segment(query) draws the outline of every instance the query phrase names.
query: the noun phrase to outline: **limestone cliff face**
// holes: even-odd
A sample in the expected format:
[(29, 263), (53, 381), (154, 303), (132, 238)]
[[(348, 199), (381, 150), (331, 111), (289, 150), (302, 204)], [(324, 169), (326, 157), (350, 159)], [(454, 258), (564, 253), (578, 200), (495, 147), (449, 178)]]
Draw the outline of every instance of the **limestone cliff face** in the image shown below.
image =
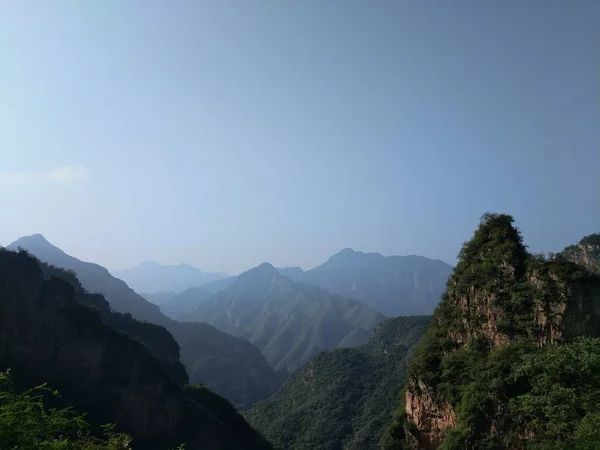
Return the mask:
[[(451, 354), (475, 349), (473, 354), (485, 359), (490, 353), (503, 348), (512, 343), (526, 341), (537, 347), (568, 341), (578, 336), (600, 336), (600, 279), (588, 270), (600, 254), (600, 240), (587, 240), (571, 251), (569, 259), (560, 254), (549, 260), (528, 254), (510, 216), (492, 214), (485, 215), (472, 240), (465, 244), (459, 256), (459, 261), (447, 284), (447, 290), (432, 320), (432, 324), (410, 369), (404, 405), (405, 422), (403, 435), (410, 447), (427, 450), (438, 448), (450, 430), (458, 425), (457, 407), (460, 401), (452, 384), (464, 382), (465, 370), (463, 366), (456, 366)], [(487, 434), (492, 438), (502, 432), (495, 420), (496, 412), (505, 408), (504, 400), (497, 398), (490, 392), (486, 409)], [(517, 449), (533, 436), (525, 430), (510, 445)], [(576, 260), (581, 266), (572, 263)]]
[(600, 233), (596, 233), (585, 237), (576, 245), (567, 247), (562, 253), (568, 259), (587, 268), (596, 273), (600, 273)]
[(426, 384), (421, 381), (417, 381), (418, 386), (415, 386), (415, 380), (411, 379), (409, 382), (410, 389), (406, 390), (405, 397), (406, 413), (412, 423), (418, 431), (418, 435), (409, 433), (407, 435), (407, 440), (410, 445), (415, 448), (434, 449), (439, 446), (448, 429), (456, 426), (456, 414), (449, 403), (436, 401), (432, 391)]
[[(141, 448), (171, 448), (184, 441), (188, 449), (267, 449), (272, 448), (255, 433), (227, 401), (202, 387), (190, 391), (176, 383), (166, 367), (144, 345), (123, 332), (108, 326), (111, 321), (126, 328), (132, 326), (122, 314), (111, 317), (110, 311), (103, 315), (96, 306), (102, 303), (102, 297), (88, 297), (85, 304), (80, 302), (72, 285), (60, 278), (43, 273), (37, 261), (24, 252), (16, 253), (0, 249), (0, 371), (9, 368), (32, 384), (48, 383), (50, 387), (58, 389), (65, 400), (79, 411), (87, 413), (93, 423), (115, 423), (119, 429), (128, 433)], [(163, 354), (165, 362), (173, 353), (173, 348), (166, 347)], [(145, 331), (143, 327), (134, 327), (143, 339)]]

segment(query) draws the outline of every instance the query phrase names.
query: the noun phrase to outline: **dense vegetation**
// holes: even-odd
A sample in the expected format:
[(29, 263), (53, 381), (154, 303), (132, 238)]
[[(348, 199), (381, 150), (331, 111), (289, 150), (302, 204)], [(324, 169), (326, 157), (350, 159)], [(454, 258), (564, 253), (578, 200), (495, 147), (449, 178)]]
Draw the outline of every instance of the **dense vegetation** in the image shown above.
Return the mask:
[(532, 449), (597, 448), (600, 389), (600, 340), (594, 338), (600, 334), (600, 278), (560, 254), (549, 259), (527, 253), (511, 216), (499, 214), (485, 214), (472, 240), (464, 245), (442, 301), (435, 313), (430, 326), (416, 350), (408, 371), (406, 393), (385, 441), (386, 448), (402, 448), (406, 445), (419, 448), (470, 449), (527, 448)]
[(360, 345), (367, 341), (374, 327), (384, 319), (382, 315), (355, 300), (333, 295), (316, 287), (297, 283), (281, 275), (271, 264), (265, 263), (240, 275), (228, 288), (197, 304), (192, 312), (186, 316), (188, 320), (210, 323), (221, 330), (247, 339), (261, 349), (268, 362), (275, 368), (292, 370), (301, 366), (317, 353), (323, 350)]
[[(95, 264), (81, 261), (53, 246), (39, 234), (19, 239), (8, 247), (14, 249), (22, 247), (43, 261), (70, 271), (59, 270), (53, 274), (72, 284), (81, 297), (81, 301), (91, 303), (100, 300), (104, 320), (117, 329), (128, 334), (148, 347), (178, 383), (188, 379), (181, 365), (180, 357), (192, 383), (203, 383), (241, 408), (248, 407), (258, 401), (268, 397), (277, 390), (285, 378), (286, 373), (273, 370), (257, 348), (249, 342), (229, 335), (209, 325), (177, 322), (164, 315), (157, 306), (150, 303), (132, 290), (121, 280), (115, 278), (104, 268)], [(108, 315), (108, 305), (102, 296), (81, 295), (84, 287), (86, 291), (101, 293), (110, 304), (110, 309), (122, 313), (122, 316)], [(131, 318), (149, 322), (143, 325)]]
[(114, 426), (107, 425), (100, 427), (95, 427), (86, 421), (84, 415), (76, 413), (71, 407), (63, 408), (54, 408), (47, 406), (44, 397), (58, 397), (58, 393), (43, 385), (38, 386), (19, 392), (19, 388), (15, 384), (9, 371), (0, 373), (0, 448), (13, 449), (68, 450), (126, 450), (130, 449), (131, 438), (125, 434), (114, 431)]
[(308, 449), (330, 450), (343, 448), (356, 450), (376, 448), (384, 427), (389, 421), (405, 378), (405, 369), (412, 346), (417, 342), (429, 321), (429, 316), (416, 317), (400, 317), (386, 320), (376, 330), (368, 343), (362, 346), (323, 352), (314, 357), (309, 363), (293, 374), (273, 397), (259, 403), (245, 414), (251, 425), (265, 435), (276, 448), (301, 450)]
[[(270, 445), (250, 427), (229, 402), (202, 386), (184, 386), (176, 381), (146, 347), (126, 334), (109, 326), (110, 320), (96, 306), (79, 301), (76, 289), (62, 278), (48, 273), (57, 269), (47, 267), (25, 253), (0, 250), (0, 370), (12, 369), (23, 388), (48, 383), (49, 388), (60, 390), (61, 397), (50, 398), (53, 404), (44, 408), (32, 391), (24, 393), (2, 388), (0, 427), (16, 443), (36, 438), (40, 445), (21, 448), (43, 448), (44, 440), (50, 442), (46, 448), (79, 448), (77, 439), (90, 442), (90, 448), (122, 448), (114, 445), (126, 444), (125, 438), (108, 429), (108, 434), (95, 435), (94, 428), (105, 423), (114, 423), (119, 430), (130, 435), (136, 448), (163, 449), (184, 443), (191, 449), (198, 448), (219, 450), (248, 449), (269, 449)], [(81, 421), (80, 412), (86, 412), (91, 429)], [(28, 414), (38, 414), (40, 421), (28, 422)], [(56, 439), (66, 440), (63, 446), (57, 446)], [(14, 422), (18, 416), (24, 421), (19, 425)], [(75, 410), (67, 409), (71, 404)], [(100, 303), (101, 298), (93, 297)]]

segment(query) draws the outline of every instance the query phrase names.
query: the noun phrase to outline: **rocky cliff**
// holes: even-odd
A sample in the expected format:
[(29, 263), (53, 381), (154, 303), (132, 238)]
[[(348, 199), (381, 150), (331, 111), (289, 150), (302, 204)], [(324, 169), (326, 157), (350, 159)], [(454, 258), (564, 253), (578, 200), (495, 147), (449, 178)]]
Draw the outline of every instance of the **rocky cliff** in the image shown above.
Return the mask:
[[(59, 389), (65, 400), (83, 412), (95, 423), (115, 423), (119, 429), (130, 434), (141, 448), (166, 448), (185, 441), (187, 448), (230, 449), (241, 448), (271, 448), (247, 424), (228, 402), (202, 387), (185, 389), (168, 370), (143, 344), (110, 326), (111, 322), (132, 328), (129, 319), (102, 310), (103, 298), (99, 296), (89, 296), (82, 303), (72, 285), (54, 275), (36, 260), (24, 252), (0, 251), (0, 370), (11, 368), (20, 378), (33, 384), (48, 382), (50, 387)], [(163, 355), (168, 360), (174, 349), (166, 349)], [(144, 325), (139, 323), (138, 334), (144, 335)]]
[(564, 249), (562, 253), (566, 258), (583, 266), (596, 273), (600, 273), (600, 233), (596, 233), (585, 237), (576, 245), (570, 246)]
[(584, 265), (572, 263), (575, 258), (560, 254), (549, 259), (527, 253), (518, 229), (513, 226), (513, 217), (502, 214), (485, 214), (471, 241), (464, 245), (459, 255), (459, 262), (451, 275), (441, 302), (410, 366), (404, 399), (387, 438), (387, 448), (400, 448), (404, 445), (418, 449), (455, 448), (522, 448), (528, 440), (533, 442), (548, 431), (539, 416), (536, 423), (525, 411), (522, 401), (535, 381), (521, 375), (517, 367), (523, 367), (526, 358), (540, 356), (544, 346), (564, 344), (580, 336), (596, 337), (600, 336), (600, 278), (588, 270), (593, 249), (584, 240), (578, 260)]

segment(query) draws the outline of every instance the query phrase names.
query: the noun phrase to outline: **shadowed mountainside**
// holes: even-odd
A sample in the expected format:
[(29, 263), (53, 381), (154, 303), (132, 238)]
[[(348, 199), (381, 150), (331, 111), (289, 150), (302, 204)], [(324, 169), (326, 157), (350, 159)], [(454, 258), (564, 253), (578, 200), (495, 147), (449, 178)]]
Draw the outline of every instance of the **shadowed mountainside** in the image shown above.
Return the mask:
[[(204, 384), (242, 408), (250, 406), (255, 402), (266, 398), (276, 391), (283, 381), (284, 373), (274, 371), (256, 347), (244, 339), (236, 338), (205, 324), (194, 324), (177, 322), (161, 313), (159, 307), (150, 303), (127, 286), (123, 281), (113, 277), (105, 268), (96, 264), (81, 261), (65, 253), (45, 240), (40, 234), (19, 239), (10, 245), (10, 249), (23, 248), (44, 262), (73, 271), (88, 292), (103, 294), (113, 310), (123, 313), (129, 313), (136, 319), (159, 325), (167, 329), (179, 344), (181, 360), (187, 369), (191, 382)], [(167, 346), (166, 343), (143, 341), (152, 350), (160, 346)], [(164, 336), (168, 341), (171, 336)]]

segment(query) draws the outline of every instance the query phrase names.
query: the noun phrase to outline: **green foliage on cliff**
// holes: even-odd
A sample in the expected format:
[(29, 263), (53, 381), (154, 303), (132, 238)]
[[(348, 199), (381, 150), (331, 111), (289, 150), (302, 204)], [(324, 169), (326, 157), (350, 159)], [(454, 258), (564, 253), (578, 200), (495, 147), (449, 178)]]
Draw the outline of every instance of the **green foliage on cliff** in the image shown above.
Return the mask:
[[(434, 405), (428, 407), (452, 411), (455, 416), (439, 429), (430, 426), (436, 411), (410, 413), (419, 416), (420, 429), (407, 414), (404, 402), (400, 405), (384, 441), (384, 448), (397, 449), (409, 444), (423, 448), (468, 449), (529, 448), (533, 449), (598, 448), (585, 446), (597, 439), (593, 424), (598, 423), (600, 391), (600, 340), (592, 338), (600, 336), (600, 279), (582, 266), (569, 261), (563, 253), (549, 259), (528, 254), (512, 217), (504, 214), (485, 214), (471, 241), (465, 243), (459, 255), (459, 261), (447, 284), (447, 289), (427, 331), (417, 347), (408, 371), (406, 390), (417, 399), (431, 398)], [(590, 338), (575, 340), (579, 335)]]
[(368, 343), (360, 347), (340, 349), (320, 353), (306, 365), (292, 375), (280, 390), (271, 398), (259, 403), (245, 414), (250, 424), (265, 435), (277, 448), (301, 450), (367, 449), (376, 448), (382, 432), (390, 417), (404, 381), (405, 371), (411, 348), (418, 340), (429, 322), (429, 316), (414, 317), (400, 317), (384, 321), (375, 331)]
[(115, 432), (114, 427), (108, 425), (97, 428), (88, 423), (83, 415), (76, 413), (71, 407), (58, 409), (45, 406), (44, 396), (57, 397), (58, 393), (43, 384), (20, 393), (15, 386), (11, 375), (9, 371), (0, 373), (0, 448), (13, 449), (60, 450), (126, 450), (130, 449), (131, 438), (125, 434)]

